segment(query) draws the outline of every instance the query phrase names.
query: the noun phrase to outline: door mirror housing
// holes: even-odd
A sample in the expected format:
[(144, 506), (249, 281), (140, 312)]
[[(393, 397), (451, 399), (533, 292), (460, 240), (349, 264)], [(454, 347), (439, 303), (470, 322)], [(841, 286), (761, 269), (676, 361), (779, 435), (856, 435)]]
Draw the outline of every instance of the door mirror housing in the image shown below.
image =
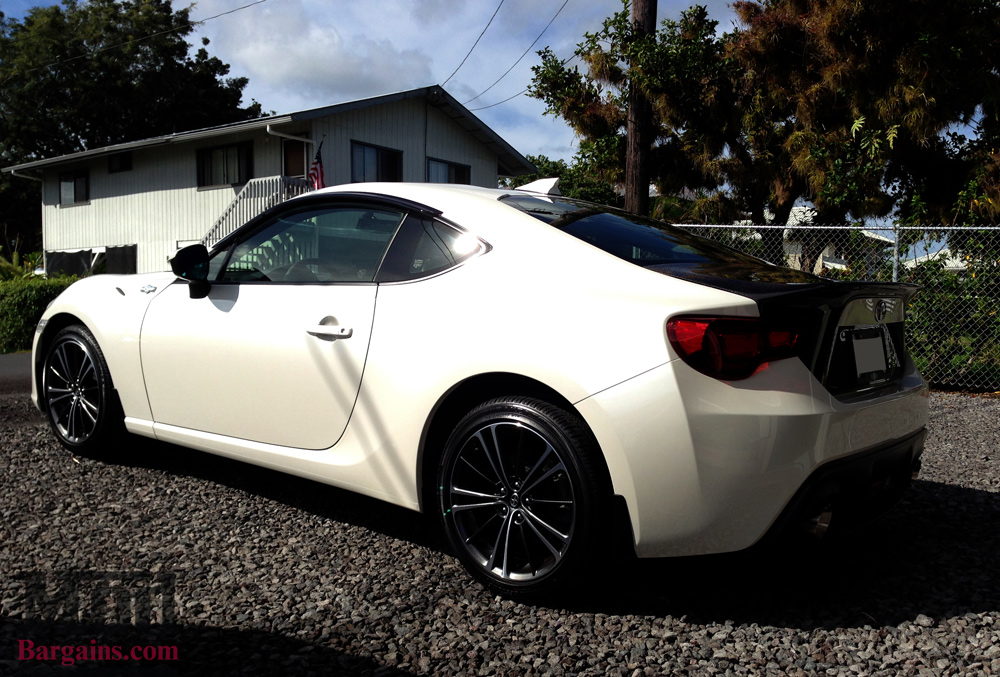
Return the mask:
[(207, 295), (211, 285), (208, 280), (209, 260), (207, 247), (202, 244), (193, 244), (180, 249), (169, 259), (172, 271), (177, 277), (188, 282), (191, 298), (203, 298)]

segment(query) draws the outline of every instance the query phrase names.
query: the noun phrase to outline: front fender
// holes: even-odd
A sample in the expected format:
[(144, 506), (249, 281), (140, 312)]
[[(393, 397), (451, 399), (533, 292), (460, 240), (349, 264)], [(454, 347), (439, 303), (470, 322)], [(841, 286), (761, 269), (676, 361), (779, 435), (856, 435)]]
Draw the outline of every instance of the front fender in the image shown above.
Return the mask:
[(44, 410), (45, 404), (41, 395), (41, 371), (47, 349), (53, 338), (64, 327), (79, 323), (86, 326), (94, 336), (103, 353), (126, 416), (150, 420), (151, 413), (142, 376), (139, 345), (139, 334), (143, 318), (151, 300), (176, 279), (171, 273), (155, 273), (147, 275), (100, 275), (86, 278), (73, 284), (54, 300), (43, 314), (35, 333), (33, 347), (32, 400), (38, 408)]

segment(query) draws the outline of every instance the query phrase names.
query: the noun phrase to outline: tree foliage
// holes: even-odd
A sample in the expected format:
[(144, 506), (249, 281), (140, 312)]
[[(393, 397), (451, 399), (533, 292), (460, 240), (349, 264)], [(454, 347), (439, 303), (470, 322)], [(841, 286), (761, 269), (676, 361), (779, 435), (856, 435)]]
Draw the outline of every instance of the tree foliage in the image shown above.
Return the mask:
[(577, 161), (568, 163), (563, 160), (552, 160), (544, 155), (540, 156), (527, 155), (527, 159), (538, 169), (536, 173), (507, 178), (502, 181), (501, 188), (516, 188), (540, 179), (549, 178), (559, 178), (559, 191), (563, 196), (604, 204), (621, 206), (621, 196), (616, 193), (612, 184), (594, 177), (583, 164)]
[[(675, 20), (665, 20), (653, 37), (634, 35), (627, 8), (606, 20), (600, 32), (586, 35), (576, 52), (585, 69), (559, 61), (550, 50), (543, 50), (529, 93), (547, 104), (547, 112), (566, 119), (580, 136), (581, 155), (593, 170), (617, 182), (622, 177), (627, 91), (640, 86), (653, 102), (657, 138), (651, 150), (653, 183), (664, 194), (683, 192), (696, 196), (689, 214), (785, 224), (795, 204), (812, 203), (817, 222), (838, 223), (888, 215), (894, 210), (911, 221), (957, 219), (966, 213), (995, 214), (1000, 208), (1000, 129), (997, 112), (1000, 78), (994, 41), (1000, 27), (1000, 6), (991, 0), (960, 0), (946, 4), (933, 0), (895, 0), (871, 4), (850, 0), (743, 0), (733, 3), (740, 24), (733, 32), (720, 35), (704, 7), (693, 6)], [(780, 238), (780, 229), (762, 232), (762, 237)]]
[[(188, 8), (174, 10), (169, 0), (63, 0), (62, 5), (32, 8), (22, 21), (0, 17), (0, 165), (11, 165), (154, 136), (232, 122), (260, 116), (260, 104), (240, 105), (247, 78), (229, 78), (229, 66), (207, 52), (207, 40), (195, 51), (185, 39), (193, 31)], [(0, 183), (0, 227), (7, 229), (7, 245), (13, 237), (12, 230), (24, 237), (24, 231), (38, 232), (38, 185), (5, 174)]]

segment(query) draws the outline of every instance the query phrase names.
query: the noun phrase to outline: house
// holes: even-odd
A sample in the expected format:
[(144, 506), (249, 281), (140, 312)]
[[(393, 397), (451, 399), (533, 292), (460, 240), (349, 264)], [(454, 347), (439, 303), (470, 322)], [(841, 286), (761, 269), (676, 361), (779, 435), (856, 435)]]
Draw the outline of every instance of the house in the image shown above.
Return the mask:
[(326, 186), (359, 181), (449, 182), (496, 187), (499, 177), (531, 173), (537, 170), (519, 153), (438, 85), (331, 106), (140, 140), (7, 167), (2, 171), (42, 182), (42, 235), (47, 270), (81, 273), (103, 259), (109, 272), (128, 273), (167, 270), (167, 255), (188, 243), (203, 241), (210, 245), (269, 206), (314, 188), (307, 178), (312, 162), (320, 149)]
[[(764, 211), (768, 224), (763, 227), (782, 231), (782, 251), (786, 266), (816, 274), (822, 274), (826, 271), (846, 271), (852, 266), (863, 266), (864, 274), (873, 276), (893, 246), (894, 240), (874, 230), (850, 226), (814, 224), (815, 211), (812, 207), (798, 206), (792, 208), (784, 226), (770, 226), (773, 216), (768, 209)], [(758, 229), (744, 236), (758, 242), (762, 239), (757, 226), (748, 221), (737, 222), (740, 227)], [(851, 233), (857, 233), (859, 237), (853, 242), (851, 238)], [(754, 252), (760, 255), (764, 252)]]

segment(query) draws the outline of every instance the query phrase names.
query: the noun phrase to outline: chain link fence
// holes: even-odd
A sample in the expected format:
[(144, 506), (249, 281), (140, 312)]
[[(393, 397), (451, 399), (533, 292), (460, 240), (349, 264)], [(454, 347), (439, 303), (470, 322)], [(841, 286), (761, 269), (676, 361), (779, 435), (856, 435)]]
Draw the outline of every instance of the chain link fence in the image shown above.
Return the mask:
[(683, 228), (764, 259), (833, 279), (912, 282), (922, 286), (908, 309), (907, 344), (912, 356), (925, 378), (937, 388), (1000, 392), (1000, 226), (920, 228), (902, 227), (819, 226), (813, 224), (790, 226), (750, 226), (698, 225)]

